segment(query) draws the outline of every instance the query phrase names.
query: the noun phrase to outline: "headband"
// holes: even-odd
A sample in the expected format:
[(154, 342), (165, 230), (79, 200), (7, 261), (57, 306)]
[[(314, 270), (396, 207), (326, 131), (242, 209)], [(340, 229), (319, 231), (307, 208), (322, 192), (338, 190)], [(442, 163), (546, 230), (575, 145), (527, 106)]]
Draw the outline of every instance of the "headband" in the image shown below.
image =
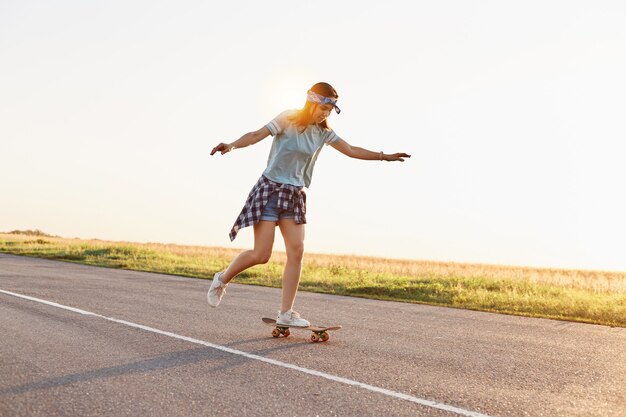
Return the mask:
[(336, 106), (337, 99), (326, 97), (309, 90), (307, 93), (307, 101), (319, 104), (331, 104), (334, 108), (338, 115), (341, 111), (337, 105)]

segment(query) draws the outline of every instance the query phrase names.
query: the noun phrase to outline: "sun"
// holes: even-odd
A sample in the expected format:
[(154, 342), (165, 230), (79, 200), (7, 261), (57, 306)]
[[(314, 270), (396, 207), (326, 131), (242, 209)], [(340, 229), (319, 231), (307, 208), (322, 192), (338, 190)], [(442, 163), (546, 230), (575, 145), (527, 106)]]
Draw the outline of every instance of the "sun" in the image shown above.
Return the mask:
[(282, 73), (274, 75), (263, 83), (261, 90), (261, 104), (268, 107), (272, 112), (276, 113), (288, 109), (298, 109), (302, 107), (306, 99), (307, 90), (315, 83), (311, 75), (300, 72), (295, 72), (288, 74)]

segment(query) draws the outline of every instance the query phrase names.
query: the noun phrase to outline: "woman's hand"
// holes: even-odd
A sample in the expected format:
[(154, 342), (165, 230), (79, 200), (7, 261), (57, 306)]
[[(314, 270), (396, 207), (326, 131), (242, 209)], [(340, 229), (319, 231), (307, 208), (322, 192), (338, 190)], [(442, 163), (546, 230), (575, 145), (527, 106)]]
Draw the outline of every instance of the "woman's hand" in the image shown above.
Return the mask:
[(406, 158), (410, 158), (412, 156), (411, 155), (404, 153), (396, 153), (392, 154), (383, 154), (383, 160), (388, 161), (398, 161), (403, 162), (405, 157)]
[(210, 154), (210, 155), (214, 155), (216, 152), (220, 152), (223, 156), (226, 153), (230, 152), (234, 147), (232, 145), (224, 143), (220, 143), (220, 144), (213, 148)]
[(220, 152), (222, 155), (231, 151), (234, 149), (240, 149), (256, 143), (262, 140), (271, 134), (270, 130), (265, 126), (253, 132), (248, 132), (238, 139), (230, 144), (221, 143), (211, 150), (210, 155), (214, 155), (216, 152)]

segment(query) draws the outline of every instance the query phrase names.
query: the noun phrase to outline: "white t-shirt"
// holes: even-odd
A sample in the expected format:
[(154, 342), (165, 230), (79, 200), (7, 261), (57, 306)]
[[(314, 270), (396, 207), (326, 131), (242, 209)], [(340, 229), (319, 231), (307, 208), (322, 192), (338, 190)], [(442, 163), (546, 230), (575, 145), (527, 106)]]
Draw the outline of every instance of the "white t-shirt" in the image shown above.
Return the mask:
[(316, 125), (310, 125), (302, 132), (298, 132), (298, 127), (291, 123), (288, 119), (296, 114), (299, 110), (287, 110), (280, 114), (266, 125), (274, 137), (268, 160), (268, 163), (263, 175), (275, 182), (297, 186), (310, 186), (314, 166), (317, 158), (324, 144), (329, 145), (341, 139), (332, 129), (326, 130)]

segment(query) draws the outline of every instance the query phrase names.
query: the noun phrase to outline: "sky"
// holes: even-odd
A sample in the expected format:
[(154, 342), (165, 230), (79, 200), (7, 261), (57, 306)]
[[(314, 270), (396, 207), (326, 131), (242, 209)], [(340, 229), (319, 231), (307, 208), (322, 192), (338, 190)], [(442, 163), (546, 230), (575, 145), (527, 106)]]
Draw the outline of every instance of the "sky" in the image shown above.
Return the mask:
[[(619, 1), (548, 0), (519, 2), (485, 1), (242, 1), (60, 1), (0, 0), (0, 231), (35, 228), (59, 236), (247, 248), (253, 244), (252, 228), (243, 230), (232, 244), (227, 235), (250, 190), (265, 168), (272, 138), (222, 156), (208, 154), (218, 142), (232, 142), (245, 133), (261, 128), (283, 110), (303, 107), (307, 89), (320, 80), (336, 87), (342, 114), (329, 117), (329, 125), (348, 143), (375, 151), (411, 153), (412, 158), (402, 163), (355, 160), (327, 146), (318, 159), (308, 197), (305, 245), (307, 252), (362, 255), (423, 260), (580, 269), (626, 271), (626, 122), (626, 3)], [(284, 249), (278, 229), (275, 250)]]

